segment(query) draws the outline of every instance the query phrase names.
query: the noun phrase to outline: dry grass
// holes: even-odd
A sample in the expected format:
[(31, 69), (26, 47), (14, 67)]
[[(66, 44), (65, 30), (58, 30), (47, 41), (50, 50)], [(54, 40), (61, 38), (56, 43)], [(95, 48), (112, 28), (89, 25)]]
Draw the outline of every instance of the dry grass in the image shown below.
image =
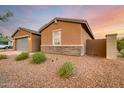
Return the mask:
[(0, 60), (7, 59), (7, 55), (3, 54), (0, 54)]
[[(48, 57), (45, 63), (43, 64), (31, 64), (29, 63), (31, 59), (31, 58), (25, 60), (19, 63), (15, 61), (15, 54), (18, 52), (11, 52), (6, 54), (10, 54), (12, 55), (8, 55), (8, 59), (0, 61), (0, 87), (124, 87), (124, 63), (123, 61), (111, 60), (103, 59), (105, 58), (93, 57), (85, 56), (81, 57), (69, 56), (59, 55), (47, 54), (47, 58)], [(75, 66), (76, 70), (75, 68), (73, 75), (68, 78), (65, 79), (58, 76), (57, 71), (58, 67), (63, 64), (66, 60), (68, 60), (72, 62)]]
[(58, 74), (61, 78), (62, 77), (66, 78), (72, 75), (73, 74), (74, 66), (71, 62), (67, 61), (65, 61), (65, 63), (60, 66), (58, 70)]

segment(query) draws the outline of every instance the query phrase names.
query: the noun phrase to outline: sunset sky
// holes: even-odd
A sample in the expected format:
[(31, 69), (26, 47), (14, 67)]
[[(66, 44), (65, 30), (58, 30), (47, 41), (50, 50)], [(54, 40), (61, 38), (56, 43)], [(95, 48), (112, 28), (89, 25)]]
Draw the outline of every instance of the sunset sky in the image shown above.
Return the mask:
[(12, 6), (8, 5), (10, 6), (0, 6), (0, 14), (3, 14), (8, 10), (12, 12), (13, 12), (14, 16), (10, 18), (8, 22), (1, 22), (0, 20), (0, 32), (2, 32), (6, 34), (7, 35), (11, 35), (16, 31), (17, 27), (24, 27), (38, 31), (39, 28), (43, 25), (47, 23), (52, 19), (55, 17), (61, 17), (83, 19), (87, 20), (96, 39), (97, 38), (102, 38), (108, 33), (117, 33), (124, 34), (124, 6), (104, 6), (98, 5), (100, 6), (77, 6), (79, 5), (71, 6), (50, 6)]

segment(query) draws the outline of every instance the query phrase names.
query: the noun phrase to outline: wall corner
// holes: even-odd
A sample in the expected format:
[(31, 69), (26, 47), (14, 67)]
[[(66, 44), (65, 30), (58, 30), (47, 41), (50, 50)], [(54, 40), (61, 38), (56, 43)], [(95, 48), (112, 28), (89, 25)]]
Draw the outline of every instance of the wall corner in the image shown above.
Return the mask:
[(117, 34), (107, 34), (106, 37), (106, 58), (109, 59), (116, 59), (117, 57)]

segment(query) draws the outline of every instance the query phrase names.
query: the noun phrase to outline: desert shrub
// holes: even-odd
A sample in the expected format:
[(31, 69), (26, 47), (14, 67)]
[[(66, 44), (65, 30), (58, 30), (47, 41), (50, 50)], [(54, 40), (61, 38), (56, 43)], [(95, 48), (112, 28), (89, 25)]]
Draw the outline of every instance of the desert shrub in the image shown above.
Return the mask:
[(74, 68), (74, 65), (70, 62), (66, 61), (61, 67), (60, 65), (60, 69), (59, 67), (58, 73), (60, 77), (66, 77), (70, 76), (73, 72)]
[(40, 64), (41, 63), (45, 62), (46, 58), (46, 56), (44, 52), (37, 52), (33, 54), (32, 57), (32, 63)]
[(123, 48), (120, 52), (120, 53), (124, 58), (124, 50)]
[(3, 54), (0, 54), (0, 60), (5, 59), (7, 59), (7, 55)]
[(16, 56), (16, 61), (24, 60), (28, 58), (29, 57), (29, 53), (27, 52), (22, 52), (22, 53)]
[(124, 49), (124, 39), (119, 39), (121, 40), (117, 40), (117, 48), (119, 52), (123, 49)]

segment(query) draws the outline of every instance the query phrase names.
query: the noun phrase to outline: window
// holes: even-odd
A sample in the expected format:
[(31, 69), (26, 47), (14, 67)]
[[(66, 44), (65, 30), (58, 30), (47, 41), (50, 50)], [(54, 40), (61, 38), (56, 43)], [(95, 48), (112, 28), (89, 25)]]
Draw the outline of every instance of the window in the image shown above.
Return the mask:
[(61, 31), (53, 31), (53, 45), (61, 45)]

